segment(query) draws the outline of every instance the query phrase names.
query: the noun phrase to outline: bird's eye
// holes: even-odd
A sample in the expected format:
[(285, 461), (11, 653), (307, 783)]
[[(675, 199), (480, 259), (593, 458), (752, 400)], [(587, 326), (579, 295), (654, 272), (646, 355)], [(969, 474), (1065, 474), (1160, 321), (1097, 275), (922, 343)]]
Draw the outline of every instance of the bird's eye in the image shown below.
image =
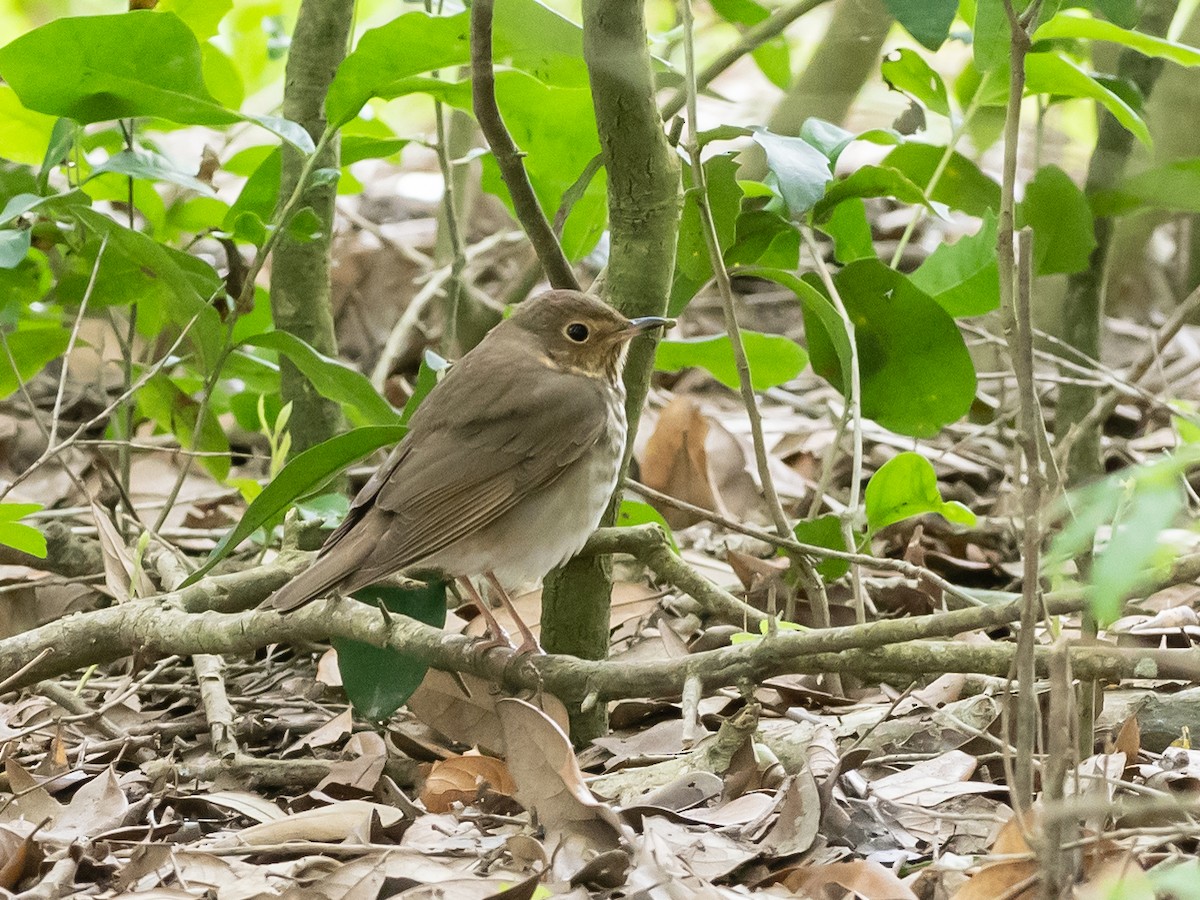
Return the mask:
[(565, 330), (566, 335), (573, 341), (580, 343), (586, 341), (589, 335), (589, 329), (585, 324), (577, 322), (568, 325)]

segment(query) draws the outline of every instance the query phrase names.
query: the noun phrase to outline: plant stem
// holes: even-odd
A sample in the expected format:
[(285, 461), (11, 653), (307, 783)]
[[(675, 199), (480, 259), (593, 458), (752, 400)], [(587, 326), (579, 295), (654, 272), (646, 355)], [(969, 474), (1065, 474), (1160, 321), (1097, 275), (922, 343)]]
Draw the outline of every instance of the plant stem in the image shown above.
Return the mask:
[(550, 282), (554, 287), (578, 290), (580, 286), (566, 257), (537, 198), (522, 161), (522, 154), (515, 144), (505, 124), (496, 100), (492, 44), (494, 0), (475, 0), (470, 6), (472, 91), (472, 98), (476, 119), (492, 151), (504, 183), (509, 192), (517, 218), (526, 231)]

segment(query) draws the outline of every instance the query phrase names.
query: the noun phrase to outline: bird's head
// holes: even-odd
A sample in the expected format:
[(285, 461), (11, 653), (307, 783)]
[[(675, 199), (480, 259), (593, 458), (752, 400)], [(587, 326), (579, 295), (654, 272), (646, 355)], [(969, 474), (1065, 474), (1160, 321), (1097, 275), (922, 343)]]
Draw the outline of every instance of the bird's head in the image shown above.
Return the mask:
[(510, 319), (509, 327), (523, 330), (533, 340), (539, 356), (550, 366), (588, 376), (616, 380), (619, 376), (628, 344), (634, 337), (661, 327), (674, 325), (674, 320), (656, 316), (629, 319), (604, 302), (572, 290), (551, 290), (521, 303)]

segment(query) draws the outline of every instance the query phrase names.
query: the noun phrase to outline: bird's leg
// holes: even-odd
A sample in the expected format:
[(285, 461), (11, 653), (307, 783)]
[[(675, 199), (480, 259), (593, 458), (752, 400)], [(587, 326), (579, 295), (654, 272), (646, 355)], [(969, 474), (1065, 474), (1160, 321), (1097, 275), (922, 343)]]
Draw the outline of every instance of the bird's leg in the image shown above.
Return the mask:
[(524, 622), (513, 605), (506, 591), (492, 571), (487, 571), (485, 576), (501, 602), (512, 618), (522, 636), (522, 644), (516, 648), (518, 654), (539, 653), (544, 652), (533, 633)]
[(469, 578), (464, 576), (456, 579), (459, 586), (466, 594), (468, 598), (476, 607), (485, 621), (485, 634), (490, 636), (482, 639), (485, 643), (479, 646), (483, 651), (495, 647), (505, 647), (512, 649), (513, 645), (507, 633), (494, 617), (481, 595)]

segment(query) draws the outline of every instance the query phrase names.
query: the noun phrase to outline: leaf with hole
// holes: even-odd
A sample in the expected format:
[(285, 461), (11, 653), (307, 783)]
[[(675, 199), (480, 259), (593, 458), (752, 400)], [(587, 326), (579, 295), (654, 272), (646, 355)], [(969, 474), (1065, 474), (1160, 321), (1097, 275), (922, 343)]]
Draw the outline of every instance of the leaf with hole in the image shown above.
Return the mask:
[(932, 111), (948, 117), (950, 113), (948, 94), (942, 78), (925, 60), (919, 53), (906, 47), (887, 54), (881, 65), (882, 76), (891, 87), (907, 94)]

